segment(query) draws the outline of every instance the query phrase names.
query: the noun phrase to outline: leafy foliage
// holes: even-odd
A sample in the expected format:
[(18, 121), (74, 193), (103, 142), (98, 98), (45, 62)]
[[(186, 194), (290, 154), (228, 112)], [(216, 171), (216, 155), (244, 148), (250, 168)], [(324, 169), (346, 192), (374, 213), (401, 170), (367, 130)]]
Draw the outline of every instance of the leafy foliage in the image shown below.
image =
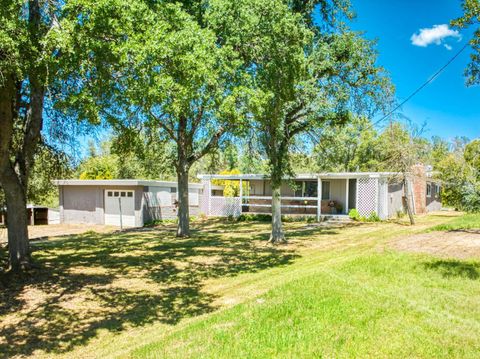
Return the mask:
[(473, 50), (470, 56), (471, 60), (465, 71), (465, 75), (467, 79), (467, 85), (471, 86), (480, 83), (480, 11), (480, 0), (462, 0), (462, 6), (464, 11), (463, 16), (452, 21), (452, 25), (458, 28), (467, 28), (472, 26), (476, 27), (473, 37), (470, 41), (470, 44)]

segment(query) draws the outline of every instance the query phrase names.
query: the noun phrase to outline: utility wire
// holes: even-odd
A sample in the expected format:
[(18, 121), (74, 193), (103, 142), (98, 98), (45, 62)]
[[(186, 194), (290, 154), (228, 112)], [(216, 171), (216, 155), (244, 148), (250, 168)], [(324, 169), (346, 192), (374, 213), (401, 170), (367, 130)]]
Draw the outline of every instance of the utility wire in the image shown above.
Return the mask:
[(425, 82), (410, 95), (403, 101), (392, 110), (374, 123), (373, 126), (375, 126), (386, 119), (390, 116), (397, 110), (401, 107), (433, 81), (468, 47), (469, 43), (467, 42), (447, 63), (436, 72)]
[[(468, 46), (470, 44), (467, 42), (453, 57), (449, 59), (449, 61), (438, 70), (426, 81), (397, 106), (381, 118), (373, 123), (371, 123), (362, 130), (372, 129), (390, 116), (405, 104), (422, 90), (437, 78)], [(314, 133), (312, 134), (310, 130), (307, 134), (317, 144), (320, 142), (314, 136), (321, 137)]]

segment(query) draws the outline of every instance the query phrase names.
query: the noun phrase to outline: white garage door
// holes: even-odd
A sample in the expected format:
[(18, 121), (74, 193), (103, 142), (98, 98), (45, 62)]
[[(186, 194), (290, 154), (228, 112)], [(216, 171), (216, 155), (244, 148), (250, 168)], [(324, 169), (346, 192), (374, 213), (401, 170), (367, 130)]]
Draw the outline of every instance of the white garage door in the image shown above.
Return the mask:
[(117, 189), (113, 190), (105, 190), (105, 224), (108, 225), (128, 227), (135, 227), (135, 208), (134, 191), (128, 190), (120, 190)]

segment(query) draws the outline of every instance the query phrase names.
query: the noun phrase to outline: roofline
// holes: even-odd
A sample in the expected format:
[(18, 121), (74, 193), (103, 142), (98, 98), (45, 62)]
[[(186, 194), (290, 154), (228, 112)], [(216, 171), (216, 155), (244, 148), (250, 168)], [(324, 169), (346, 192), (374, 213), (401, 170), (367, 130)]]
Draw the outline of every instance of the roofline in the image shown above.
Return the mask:
[[(399, 174), (395, 172), (339, 172), (337, 173), (331, 172), (329, 173), (318, 173), (302, 174), (298, 174), (293, 177), (286, 177), (283, 179), (315, 179), (322, 178), (320, 179), (329, 178), (348, 179), (355, 178), (361, 178), (363, 177), (370, 178), (389, 177), (394, 176)], [(269, 176), (265, 174), (237, 174), (227, 175), (205, 174), (201, 174), (196, 177), (202, 180), (210, 180), (214, 179), (223, 180), (264, 180), (269, 179)]]
[[(52, 181), (55, 185), (60, 186), (151, 186), (153, 187), (158, 186), (162, 186), (177, 187), (177, 182), (171, 181), (142, 180), (130, 179), (124, 179), (102, 180), (87, 180), (65, 179), (60, 179)], [(189, 183), (189, 188), (203, 188), (203, 185), (199, 183)]]

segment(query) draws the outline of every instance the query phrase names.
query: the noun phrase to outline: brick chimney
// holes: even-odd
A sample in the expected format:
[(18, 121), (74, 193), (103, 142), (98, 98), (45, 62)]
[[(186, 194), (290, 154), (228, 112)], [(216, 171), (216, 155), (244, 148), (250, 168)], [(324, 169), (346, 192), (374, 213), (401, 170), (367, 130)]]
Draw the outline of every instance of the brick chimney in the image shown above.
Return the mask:
[(415, 214), (422, 214), (427, 213), (426, 206), (426, 167), (422, 164), (417, 164), (413, 166), (411, 172), (413, 185), (412, 187), (414, 199), (415, 210)]

